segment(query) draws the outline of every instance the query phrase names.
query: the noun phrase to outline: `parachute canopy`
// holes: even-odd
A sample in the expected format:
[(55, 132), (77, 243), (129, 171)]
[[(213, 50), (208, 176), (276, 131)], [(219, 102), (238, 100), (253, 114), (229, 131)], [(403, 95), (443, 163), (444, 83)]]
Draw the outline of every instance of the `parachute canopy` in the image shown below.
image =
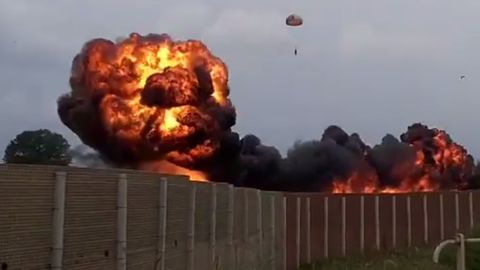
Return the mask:
[(303, 24), (303, 20), (301, 16), (294, 14), (290, 14), (286, 19), (286, 25), (291, 26), (301, 26)]

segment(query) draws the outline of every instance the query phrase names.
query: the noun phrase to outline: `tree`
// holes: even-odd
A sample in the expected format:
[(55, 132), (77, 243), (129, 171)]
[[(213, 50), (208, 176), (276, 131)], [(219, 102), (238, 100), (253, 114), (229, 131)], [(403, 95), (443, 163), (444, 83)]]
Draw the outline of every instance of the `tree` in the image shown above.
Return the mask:
[(12, 140), (6, 148), (3, 160), (7, 163), (40, 164), (49, 165), (69, 165), (72, 159), (68, 152), (70, 147), (68, 141), (61, 135), (46, 129), (38, 129), (40, 130), (29, 131), (25, 131), (19, 134)]

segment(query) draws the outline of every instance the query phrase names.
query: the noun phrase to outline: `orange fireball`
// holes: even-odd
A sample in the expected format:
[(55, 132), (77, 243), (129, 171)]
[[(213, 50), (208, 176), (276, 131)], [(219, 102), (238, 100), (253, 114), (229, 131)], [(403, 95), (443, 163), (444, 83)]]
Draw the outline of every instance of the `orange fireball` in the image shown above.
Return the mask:
[(119, 164), (138, 164), (165, 159), (178, 166), (193, 168), (214, 156), (222, 137), (235, 124), (235, 111), (229, 99), (228, 72), (226, 65), (217, 57), (213, 55), (203, 43), (193, 40), (175, 42), (167, 35), (158, 35), (152, 34), (145, 36), (134, 33), (127, 38), (116, 43), (103, 39), (96, 39), (86, 43), (81, 52), (74, 58), (70, 79), (71, 93), (60, 98), (58, 111), (62, 121), (66, 125), (80, 137), (84, 143), (96, 149), (113, 162)]

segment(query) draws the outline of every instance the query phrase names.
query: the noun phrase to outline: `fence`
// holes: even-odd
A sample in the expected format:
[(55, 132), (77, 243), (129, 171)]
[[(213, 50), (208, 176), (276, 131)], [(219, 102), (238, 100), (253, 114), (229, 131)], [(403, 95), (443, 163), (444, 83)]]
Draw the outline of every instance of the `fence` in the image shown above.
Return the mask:
[(467, 232), (480, 224), (480, 191), (445, 192), (394, 194), (337, 195), (331, 194), (286, 194), (287, 202), (287, 240), (287, 269), (297, 269), (301, 264), (325, 258), (406, 248), (415, 246), (432, 245), (437, 244), (443, 240), (454, 236), (458, 232)]
[(234, 188), (230, 185), (192, 182), (185, 178), (118, 170), (95, 170), (65, 167), (6, 165), (0, 165), (0, 262), (2, 270), (15, 269), (160, 269), (164, 270), (223, 269), (285, 269), (285, 201), (282, 194), (241, 188)]
[(119, 269), (178, 270), (209, 269), (267, 269), (294, 270), (301, 264), (324, 258), (435, 244), (460, 232), (465, 232), (480, 224), (480, 191), (430, 193), (353, 195), (276, 193), (242, 188), (234, 188), (230, 185), (194, 182), (182, 177), (123, 170), (98, 170), (64, 167), (42, 166), (0, 165), (0, 269)]

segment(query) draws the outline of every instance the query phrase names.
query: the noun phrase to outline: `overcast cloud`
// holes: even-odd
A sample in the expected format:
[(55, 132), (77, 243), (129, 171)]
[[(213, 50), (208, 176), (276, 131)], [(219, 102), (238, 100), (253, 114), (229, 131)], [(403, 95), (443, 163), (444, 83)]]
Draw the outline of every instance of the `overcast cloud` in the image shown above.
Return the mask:
[[(466, 146), (474, 156), (480, 157), (480, 131), (479, 127), (480, 99), (480, 0), (362, 0), (287, 1), (283, 0), (243, 1), (207, 0), (164, 1), (152, 0), (137, 1), (101, 0), (0, 0), (0, 111), (2, 124), (0, 128), (0, 150), (18, 133), (26, 129), (48, 128), (61, 133), (73, 144), (79, 144), (77, 137), (61, 124), (56, 112), (56, 98), (68, 90), (68, 78), (71, 61), (86, 40), (98, 37), (113, 39), (134, 32), (142, 34), (167, 32), (175, 39), (201, 38), (212, 51), (226, 62), (230, 71), (231, 97), (237, 109), (238, 117), (235, 129), (242, 134), (255, 133), (265, 142), (285, 151), (295, 140), (319, 138), (329, 124), (338, 124), (348, 132), (358, 132), (364, 140), (371, 144), (378, 143), (387, 132), (397, 135), (405, 131), (408, 125), (418, 121), (447, 130), (455, 140)], [(290, 29), (285, 26), (284, 19), (291, 11), (302, 15), (306, 24), (300, 28)], [(300, 54), (295, 58), (292, 50), (296, 44)], [(463, 73), (467, 76), (465, 80), (458, 80)]]

